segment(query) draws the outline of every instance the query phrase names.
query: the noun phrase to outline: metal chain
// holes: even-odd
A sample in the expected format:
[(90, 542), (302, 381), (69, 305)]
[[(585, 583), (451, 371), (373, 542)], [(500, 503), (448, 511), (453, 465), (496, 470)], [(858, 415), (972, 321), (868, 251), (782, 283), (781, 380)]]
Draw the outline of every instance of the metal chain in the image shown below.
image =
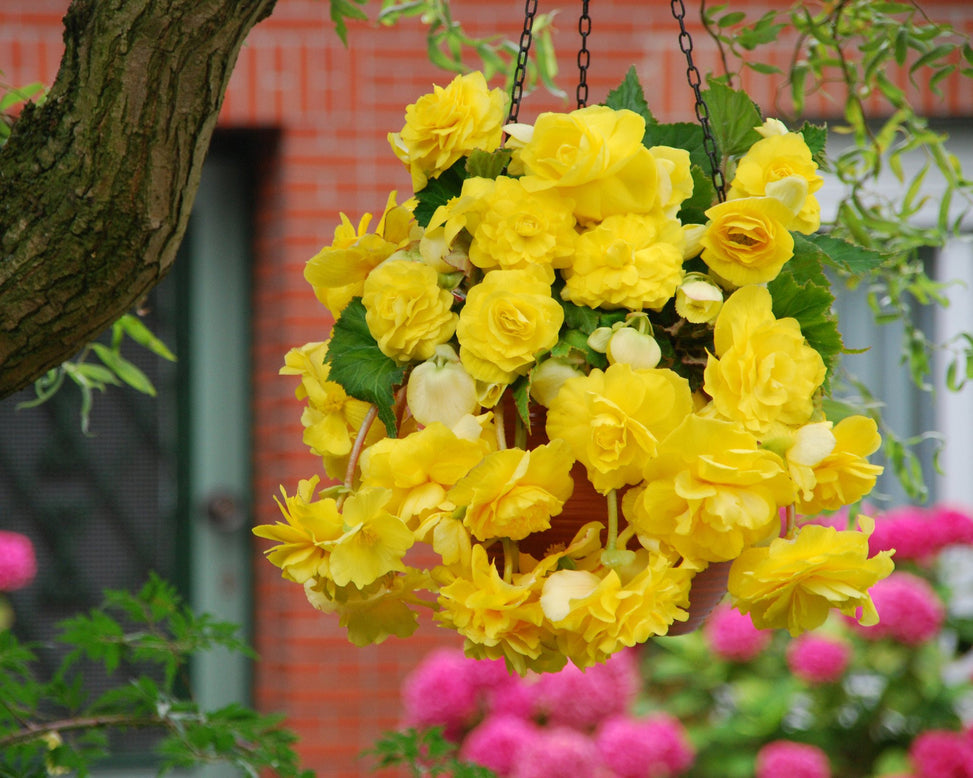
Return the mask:
[(508, 124), (517, 123), (522, 96), (529, 51), (532, 41), (532, 28), (537, 9), (537, 0), (526, 0), (524, 25), (520, 40), (516, 67), (511, 92), (511, 102), (507, 120)]
[(581, 14), (578, 27), (581, 38), (581, 45), (578, 53), (577, 60), (579, 71), (579, 81), (576, 92), (578, 109), (586, 107), (588, 96), (587, 71), (590, 64), (590, 53), (587, 47), (587, 38), (591, 31), (591, 19), (589, 15), (589, 0), (583, 0)]
[(695, 95), (695, 113), (703, 132), (703, 148), (710, 162), (712, 170), (712, 180), (720, 201), (726, 201), (725, 180), (720, 165), (716, 143), (711, 127), (709, 110), (701, 92), (702, 77), (692, 58), (693, 42), (690, 34), (687, 30), (685, 24), (686, 9), (682, 0), (670, 0), (672, 14), (679, 24), (680, 30), (679, 41), (680, 47), (686, 58), (687, 64), (687, 80)]

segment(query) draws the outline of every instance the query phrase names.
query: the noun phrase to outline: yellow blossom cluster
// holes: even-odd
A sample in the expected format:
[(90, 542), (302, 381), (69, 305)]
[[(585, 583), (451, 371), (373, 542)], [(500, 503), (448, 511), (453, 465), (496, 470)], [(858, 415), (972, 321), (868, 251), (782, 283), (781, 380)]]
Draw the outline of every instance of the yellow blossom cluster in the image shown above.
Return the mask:
[[(285, 521), (253, 530), (276, 544), (266, 554), (287, 579), (302, 585), (312, 606), (337, 616), (356, 645), (412, 634), (418, 608), (429, 608), (438, 623), (464, 636), (469, 655), (504, 659), (516, 672), (557, 670), (568, 661), (585, 668), (621, 649), (670, 632), (691, 617), (694, 579), (709, 568), (729, 565), (728, 594), (760, 627), (811, 629), (833, 607), (869, 622), (875, 614), (867, 589), (892, 569), (888, 554), (867, 557), (867, 520), (858, 531), (782, 525), (781, 515), (835, 510), (863, 499), (882, 470), (866, 460), (880, 445), (875, 421), (858, 415), (832, 422), (821, 411), (829, 365), (794, 317), (776, 315), (772, 283), (795, 257), (795, 232), (811, 235), (820, 224), (818, 169), (803, 136), (769, 120), (757, 129), (760, 139), (735, 160), (726, 201), (687, 208), (699, 179), (688, 150), (648, 143), (646, 118), (633, 110), (600, 106), (540, 115), (533, 125), (504, 123), (504, 97), (473, 72), (409, 105), (403, 130), (388, 136), (394, 152), (410, 171), (415, 197), (398, 206), (393, 192), (374, 232), (367, 214), (356, 229), (344, 214), (333, 241), (308, 262), (305, 276), (337, 322), (331, 341), (309, 343), (288, 353), (280, 373), (299, 377), (305, 442), (336, 484), (325, 489), (312, 477), (279, 503)], [(585, 491), (594, 494), (597, 510), (572, 508)]]

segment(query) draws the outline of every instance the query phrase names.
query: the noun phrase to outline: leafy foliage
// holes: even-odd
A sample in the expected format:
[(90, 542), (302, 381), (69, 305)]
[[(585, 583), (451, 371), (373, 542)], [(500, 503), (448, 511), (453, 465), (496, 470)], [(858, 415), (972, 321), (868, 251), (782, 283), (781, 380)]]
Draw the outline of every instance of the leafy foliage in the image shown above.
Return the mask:
[(375, 405), (379, 416), (391, 437), (396, 436), (396, 420), (393, 407), (394, 401), (393, 387), (401, 384), (406, 370), (383, 353), (369, 331), (361, 298), (355, 298), (344, 310), (334, 326), (328, 352), (327, 360), (331, 366), (329, 377), (343, 386), (350, 395)]
[[(183, 689), (188, 687), (186, 672), (192, 655), (219, 648), (254, 656), (238, 635), (238, 627), (193, 613), (181, 600), (173, 587), (153, 574), (139, 592), (108, 591), (102, 607), (62, 622), (56, 639), (72, 648), (49, 679), (38, 678), (36, 646), (21, 644), (11, 631), (0, 631), (0, 778), (44, 778), (58, 769), (74, 770), (80, 778), (89, 775), (93, 763), (109, 754), (106, 732), (139, 728), (157, 729), (163, 736), (156, 750), (161, 759), (159, 774), (203, 763), (226, 763), (254, 778), (267, 768), (283, 778), (312, 778), (312, 772), (300, 770), (293, 748), (295, 736), (281, 727), (281, 717), (263, 715), (236, 704), (209, 711), (202, 710)], [(118, 684), (92, 698), (85, 696), (80, 680), (94, 662), (118, 679)], [(143, 668), (141, 675), (122, 674), (121, 668)]]
[(372, 750), (368, 751), (365, 755), (375, 757), (378, 767), (408, 766), (412, 776), (452, 776), (452, 778), (495, 778), (495, 774), (485, 767), (460, 761), (456, 756), (457, 746), (445, 738), (441, 726), (422, 730), (410, 729), (385, 733)]

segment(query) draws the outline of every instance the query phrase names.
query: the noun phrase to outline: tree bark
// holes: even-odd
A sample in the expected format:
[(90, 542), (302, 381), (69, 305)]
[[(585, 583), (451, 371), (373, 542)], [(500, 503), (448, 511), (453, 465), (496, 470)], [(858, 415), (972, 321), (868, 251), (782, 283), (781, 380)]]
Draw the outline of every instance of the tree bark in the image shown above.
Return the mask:
[(18, 390), (77, 352), (164, 277), (183, 237), (222, 100), (241, 46), (252, 27), (271, 13), (277, 0), (73, 0), (65, 17), (65, 51), (58, 74), (43, 106), (27, 105), (0, 154), (0, 399)]

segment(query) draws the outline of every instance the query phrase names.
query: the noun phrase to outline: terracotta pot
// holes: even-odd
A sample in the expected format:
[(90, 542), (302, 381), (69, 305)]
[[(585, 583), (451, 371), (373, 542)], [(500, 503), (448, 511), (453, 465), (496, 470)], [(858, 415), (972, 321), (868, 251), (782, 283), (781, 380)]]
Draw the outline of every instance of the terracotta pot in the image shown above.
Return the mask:
[[(566, 547), (583, 525), (594, 520), (607, 521), (607, 498), (596, 491), (588, 479), (584, 465), (577, 461), (571, 471), (575, 490), (561, 513), (551, 518), (551, 527), (546, 531), (532, 534), (518, 543), (519, 550), (536, 558), (544, 556), (554, 547)], [(700, 628), (725, 595), (731, 561), (711, 564), (693, 578), (690, 594), (689, 619), (685, 622), (674, 622), (669, 631), (669, 635), (684, 635)], [(533, 448), (549, 441), (545, 430), (546, 411), (543, 407), (531, 405), (531, 429), (527, 439), (527, 448)], [(510, 397), (504, 399), (504, 424), (508, 442), (512, 445), (514, 438), (514, 428), (517, 411)], [(498, 564), (502, 565), (502, 551), (498, 547), (495, 558)], [(637, 540), (630, 541), (630, 548), (638, 548)]]

